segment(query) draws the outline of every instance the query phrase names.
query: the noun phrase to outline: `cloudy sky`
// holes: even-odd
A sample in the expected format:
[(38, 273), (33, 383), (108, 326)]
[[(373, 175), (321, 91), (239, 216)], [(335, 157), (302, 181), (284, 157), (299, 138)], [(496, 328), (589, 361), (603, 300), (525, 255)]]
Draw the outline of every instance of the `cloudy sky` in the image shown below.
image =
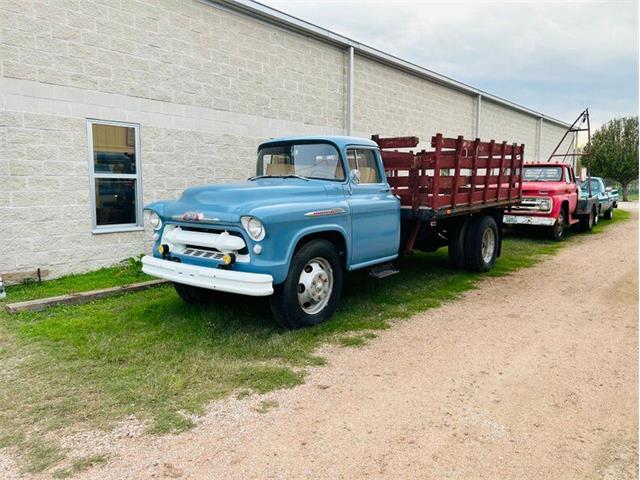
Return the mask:
[(259, 0), (264, 4), (473, 86), (570, 123), (585, 106), (589, 106), (593, 124), (599, 125), (616, 116), (638, 115), (638, 0), (592, 1), (472, 1), (449, 1), (301, 0)]

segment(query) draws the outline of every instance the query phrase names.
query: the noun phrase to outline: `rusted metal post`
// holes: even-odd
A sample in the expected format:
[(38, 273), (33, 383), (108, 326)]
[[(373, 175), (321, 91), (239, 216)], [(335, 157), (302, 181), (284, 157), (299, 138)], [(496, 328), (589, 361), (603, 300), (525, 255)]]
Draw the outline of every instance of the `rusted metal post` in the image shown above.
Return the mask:
[(499, 201), (500, 199), (501, 187), (503, 172), (505, 165), (506, 148), (507, 144), (504, 140), (501, 145), (500, 167), (498, 175), (497, 187), (496, 192), (496, 200)]
[(476, 138), (474, 142), (473, 148), (472, 165), (471, 180), (471, 184), (470, 195), (468, 204), (470, 207), (473, 203), (473, 196), (475, 192), (476, 188), (477, 176), (477, 163), (478, 151), (480, 142), (480, 138)]
[(460, 162), (462, 154), (462, 149), (464, 140), (463, 136), (458, 136), (456, 144), (455, 156), (454, 165), (454, 175), (452, 183), (452, 194), (451, 205), (454, 209), (457, 204), (458, 184), (458, 178), (460, 174)]
[(441, 158), (441, 152), (442, 148), (443, 138), (442, 134), (438, 133), (434, 138), (431, 145), (435, 148), (434, 157), (434, 170), (432, 192), (432, 209), (436, 211), (439, 207), (440, 172)]
[(491, 165), (493, 158), (494, 151), (495, 145), (495, 140), (492, 139), (490, 142), (488, 154), (487, 163), (485, 171), (485, 183), (483, 195), (483, 202), (486, 203), (488, 199), (488, 194), (490, 183), (490, 179), (492, 171)]

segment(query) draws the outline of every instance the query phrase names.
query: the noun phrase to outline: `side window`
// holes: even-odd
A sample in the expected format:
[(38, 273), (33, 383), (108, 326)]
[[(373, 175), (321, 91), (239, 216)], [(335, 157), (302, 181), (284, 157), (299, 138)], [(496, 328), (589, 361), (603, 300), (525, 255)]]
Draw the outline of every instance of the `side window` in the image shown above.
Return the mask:
[(351, 149), (347, 151), (347, 159), (350, 169), (358, 169), (360, 172), (360, 184), (369, 184), (382, 183), (382, 181), (378, 167), (374, 151), (369, 149)]
[(139, 125), (88, 120), (89, 169), (91, 180), (91, 201), (93, 213), (93, 233), (131, 230), (142, 226), (142, 212)]

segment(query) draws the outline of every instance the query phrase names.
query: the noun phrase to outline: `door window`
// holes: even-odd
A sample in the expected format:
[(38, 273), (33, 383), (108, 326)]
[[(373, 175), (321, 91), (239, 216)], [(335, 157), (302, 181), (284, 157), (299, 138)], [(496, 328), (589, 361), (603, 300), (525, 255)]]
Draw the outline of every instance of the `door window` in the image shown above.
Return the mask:
[(382, 183), (382, 181), (374, 151), (370, 149), (349, 149), (347, 152), (347, 161), (351, 170), (357, 169), (360, 173), (360, 184), (373, 184)]

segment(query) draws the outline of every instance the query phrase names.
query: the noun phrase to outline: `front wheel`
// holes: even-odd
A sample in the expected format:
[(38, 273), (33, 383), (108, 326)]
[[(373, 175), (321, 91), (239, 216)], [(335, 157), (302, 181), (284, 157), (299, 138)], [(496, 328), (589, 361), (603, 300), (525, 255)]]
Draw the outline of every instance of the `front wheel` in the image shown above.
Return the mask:
[(566, 223), (565, 215), (563, 210), (561, 210), (556, 222), (555, 225), (549, 228), (549, 238), (555, 241), (559, 241), (563, 240), (565, 231)]
[(287, 277), (283, 283), (275, 286), (274, 293), (271, 298), (271, 308), (276, 320), (286, 328), (295, 329), (319, 324), (329, 319), (335, 311), (340, 298), (343, 284), (343, 270), (338, 251), (332, 243), (326, 240), (319, 239), (311, 241), (300, 248), (293, 257)]
[(476, 272), (485, 272), (491, 270), (495, 263), (498, 249), (499, 235), (497, 225), (493, 217), (487, 215), (471, 219), (465, 239), (465, 250), (466, 266), (468, 270)]
[(592, 230), (594, 226), (595, 222), (595, 215), (596, 217), (595, 209), (592, 209), (588, 215), (583, 215), (580, 219), (580, 224), (582, 231), (583, 231), (587, 232)]

